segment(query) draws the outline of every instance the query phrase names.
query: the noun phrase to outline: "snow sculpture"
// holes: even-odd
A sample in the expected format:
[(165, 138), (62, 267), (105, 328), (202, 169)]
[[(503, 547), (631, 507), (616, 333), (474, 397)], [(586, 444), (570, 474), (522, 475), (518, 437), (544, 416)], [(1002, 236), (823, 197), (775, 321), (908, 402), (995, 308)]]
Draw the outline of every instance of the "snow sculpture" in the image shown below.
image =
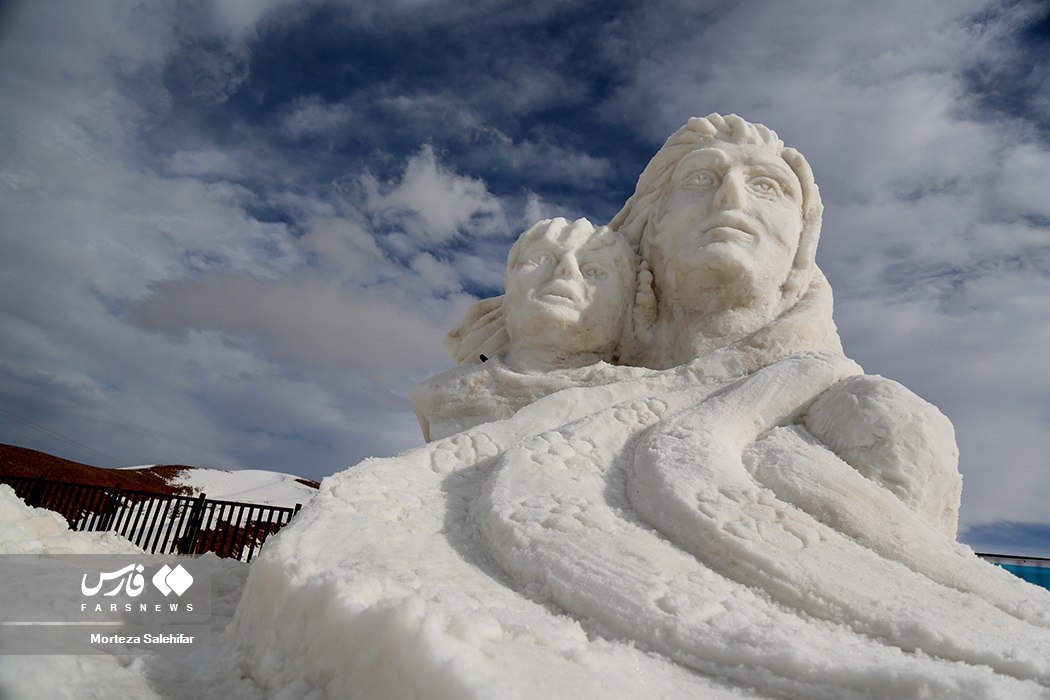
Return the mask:
[(634, 255), (624, 238), (605, 226), (596, 228), (584, 218), (571, 222), (560, 218), (540, 221), (523, 233), (508, 254), (504, 295), (475, 303), (462, 323), (448, 335), (446, 346), (461, 365), (417, 386), (410, 396), (426, 440), (438, 439), (497, 418), (505, 418), (544, 395), (570, 387), (604, 384), (624, 375), (606, 364), (618, 360), (620, 343), (626, 334), (635, 286)]
[(508, 366), (521, 370), (541, 371), (559, 368), (587, 366), (595, 362), (613, 360), (623, 332), (634, 282), (633, 255), (625, 241), (607, 227), (596, 228), (584, 218), (571, 223), (559, 218), (539, 222), (521, 235), (509, 252), (505, 280), (506, 292), (501, 306), (507, 341), (505, 360)]
[[(652, 271), (651, 292), (642, 281), (640, 293), (656, 307), (639, 363), (660, 368), (675, 366), (752, 334), (798, 302), (816, 273), (815, 256), (823, 206), (808, 162), (794, 149), (786, 148), (773, 131), (735, 116), (712, 115), (704, 119), (693, 119), (672, 135), (643, 171), (634, 194), (611, 224), (639, 244), (641, 255)], [(832, 326), (824, 329), (823, 345), (839, 350)], [(830, 324), (830, 312), (822, 324)]]
[[(508, 263), (506, 296), (477, 303), (447, 343), (460, 365), (426, 382), (412, 397), (429, 443), (392, 459), (370, 459), (325, 481), (318, 496), (254, 563), (233, 632), (242, 663), (271, 694), (389, 695), (429, 697), (1044, 697), (1050, 696), (1050, 595), (982, 561), (955, 540), (961, 484), (952, 424), (934, 407), (891, 380), (867, 375), (844, 355), (831, 316), (831, 289), (814, 262), (823, 206), (807, 161), (764, 126), (716, 114), (692, 120), (670, 137), (641, 174), (636, 191), (607, 228), (554, 219), (524, 233)], [(582, 266), (600, 259), (606, 276), (587, 278)]]
[(561, 217), (538, 222), (523, 233), (509, 251), (505, 277), (506, 294), (474, 303), (463, 322), (446, 338), (446, 347), (459, 364), (485, 362), (486, 358), (512, 356), (511, 365), (523, 370), (545, 370), (588, 365), (600, 360), (612, 361), (624, 330), (624, 321), (629, 311), (634, 279), (634, 256), (626, 242), (607, 227), (596, 228), (584, 218), (570, 223)]

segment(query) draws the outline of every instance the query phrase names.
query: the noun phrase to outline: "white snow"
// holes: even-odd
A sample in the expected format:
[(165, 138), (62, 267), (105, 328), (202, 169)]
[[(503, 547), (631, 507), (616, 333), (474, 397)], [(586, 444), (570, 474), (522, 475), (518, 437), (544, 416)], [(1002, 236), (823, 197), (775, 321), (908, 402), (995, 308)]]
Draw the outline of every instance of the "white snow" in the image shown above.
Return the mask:
[[(936, 409), (891, 380), (867, 375), (844, 355), (832, 319), (831, 291), (814, 262), (822, 206), (808, 164), (766, 127), (713, 114), (676, 131), (643, 172), (636, 192), (608, 229), (558, 220), (538, 224), (506, 299), (479, 301), (451, 337), (460, 367), (435, 377), (412, 397), (429, 443), (393, 458), (369, 459), (326, 480), (294, 521), (269, 541), (251, 566), (217, 561), (216, 648), (181, 659), (7, 657), (0, 661), (0, 686), (10, 697), (401, 698), (785, 698), (1050, 698), (1050, 593), (981, 560), (955, 540), (960, 483), (952, 424)], [(60, 518), (27, 508), (0, 487), (0, 545), (12, 551), (121, 551), (120, 538), (67, 532)], [(211, 498), (286, 499), (294, 487), (270, 472), (190, 473), (189, 482)], [(625, 235), (642, 261), (614, 255), (612, 235)], [(554, 332), (538, 337), (540, 318), (555, 318)]]
[[(196, 699), (255, 700), (261, 693), (232, 663), (232, 656), (221, 651), (226, 643), (223, 633), (232, 618), (248, 572), (248, 565), (208, 554), (195, 560), (198, 566), (207, 562), (211, 567), (213, 629), (218, 646), (185, 656), (91, 656), (0, 655), (0, 696), (6, 700), (25, 700), (70, 698), (108, 700), (115, 697), (142, 699)], [(0, 485), (0, 554), (48, 553), (53, 554), (142, 554), (142, 550), (115, 533), (71, 532), (65, 519), (53, 511), (26, 506), (8, 486)], [(318, 490), (296, 481), (292, 475), (260, 470), (229, 471), (191, 468), (174, 481), (208, 494), (209, 498), (252, 502), (289, 507), (311, 500)]]
[(317, 494), (317, 489), (301, 482), (295, 476), (279, 472), (249, 469), (236, 471), (215, 469), (188, 469), (171, 480), (171, 486), (190, 486), (196, 494), (205, 493), (209, 499), (237, 501), (293, 508), (296, 503), (305, 504)]
[[(617, 458), (634, 434), (727, 385), (723, 378), (709, 382), (685, 368), (606, 387), (579, 388), (552, 394), (503, 421), (487, 424), (391, 458), (370, 460), (326, 480), (319, 494), (250, 567), (226, 561), (217, 600), (216, 630), (234, 622), (207, 657), (2, 657), (0, 686), (9, 698), (322, 698), (327, 697), (552, 698), (933, 697), (1046, 697), (1048, 595), (973, 557), (896, 497), (839, 460), (799, 427), (764, 428), (800, 398), (768, 389), (784, 373), (796, 375), (801, 361), (825, 383), (856, 370), (828, 356), (817, 356), (759, 374), (762, 384), (734, 383), (688, 432), (667, 424), (638, 451), (674, 452), (663, 436), (686, 436), (685, 450), (715, 449), (713, 463), (737, 459), (772, 492), (720, 485), (709, 494), (732, 494), (760, 526), (745, 533), (745, 520), (727, 521), (707, 535), (690, 533), (690, 510), (679, 520), (678, 545), (629, 515), (645, 498), (626, 485), (642, 477)], [(4, 551), (128, 552), (130, 545), (114, 535), (70, 532), (59, 515), (26, 506), (0, 486), (0, 544)], [(736, 560), (749, 576), (781, 583), (775, 598), (705, 565), (705, 560)], [(720, 431), (738, 446), (713, 447), (701, 437), (706, 420), (720, 420)], [(733, 417), (756, 414), (764, 421), (733, 428)], [(814, 503), (828, 508), (818, 520), (805, 520)], [(670, 495), (656, 498), (670, 513), (680, 507)], [(249, 569), (243, 603), (233, 614)]]
[(705, 380), (688, 367), (606, 386), (557, 391), (504, 420), (488, 423), (392, 458), (368, 460), (325, 481), (318, 496), (254, 563), (234, 627), (234, 654), (264, 690), (276, 697), (318, 687), (334, 697), (764, 697), (851, 698), (855, 697), (1020, 698), (1050, 695), (1050, 595), (980, 560), (888, 490), (843, 462), (799, 426), (775, 427), (797, 416), (799, 406), (858, 369), (835, 352), (786, 359), (741, 381)]
[(140, 553), (140, 549), (124, 538), (113, 533), (89, 532), (73, 532), (64, 517), (51, 510), (30, 507), (17, 497), (10, 486), (0, 484), (0, 554), (24, 554), (47, 553), (83, 554), (98, 553)]
[[(230, 656), (221, 653), (225, 631), (240, 598), (248, 568), (240, 562), (206, 555), (195, 560), (196, 566), (209, 565), (212, 584), (212, 629), (220, 647), (203, 649), (184, 656), (84, 655), (0, 655), (0, 696), (6, 700), (70, 699), (85, 700), (109, 700), (115, 698), (196, 700), (202, 698), (223, 698), (227, 700), (249, 700), (260, 697), (258, 688), (243, 678), (241, 672), (230, 664)], [(120, 554), (141, 555), (143, 551), (115, 533), (72, 532), (63, 518), (52, 511), (27, 507), (8, 485), (0, 485), (0, 554)], [(9, 587), (3, 594), (13, 595)]]

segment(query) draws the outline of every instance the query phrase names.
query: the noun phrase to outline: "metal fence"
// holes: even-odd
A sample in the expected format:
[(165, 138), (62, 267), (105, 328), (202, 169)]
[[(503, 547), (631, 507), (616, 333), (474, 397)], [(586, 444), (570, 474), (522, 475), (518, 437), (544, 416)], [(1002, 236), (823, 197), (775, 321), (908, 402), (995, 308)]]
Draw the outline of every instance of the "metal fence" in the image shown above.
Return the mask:
[(289, 523), (302, 507), (297, 503), (294, 508), (209, 499), (203, 493), (195, 497), (140, 491), (35, 478), (0, 475), (0, 483), (9, 484), (28, 505), (52, 510), (62, 515), (73, 530), (116, 532), (150, 553), (196, 555), (212, 552), (221, 557), (250, 561), (268, 537)]

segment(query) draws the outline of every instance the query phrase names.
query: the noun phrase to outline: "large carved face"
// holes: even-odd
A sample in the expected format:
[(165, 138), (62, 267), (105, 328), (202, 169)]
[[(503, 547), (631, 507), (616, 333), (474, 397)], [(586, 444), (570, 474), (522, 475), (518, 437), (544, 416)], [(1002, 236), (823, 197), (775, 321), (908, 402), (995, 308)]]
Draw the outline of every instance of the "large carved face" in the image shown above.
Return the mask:
[(504, 305), (505, 321), (512, 345), (521, 342), (541, 342), (568, 350), (598, 352), (610, 349), (619, 341), (633, 280), (625, 246), (614, 233), (604, 228), (596, 229), (584, 220), (570, 223), (561, 218), (542, 223), (524, 234), (506, 274)]
[(798, 177), (774, 149), (769, 146), (712, 141), (682, 157), (675, 167), (669, 189), (660, 202), (650, 252), (658, 293), (672, 297), (687, 308), (698, 295), (748, 281), (752, 290), (768, 292), (782, 285), (792, 267), (802, 228), (802, 190)]

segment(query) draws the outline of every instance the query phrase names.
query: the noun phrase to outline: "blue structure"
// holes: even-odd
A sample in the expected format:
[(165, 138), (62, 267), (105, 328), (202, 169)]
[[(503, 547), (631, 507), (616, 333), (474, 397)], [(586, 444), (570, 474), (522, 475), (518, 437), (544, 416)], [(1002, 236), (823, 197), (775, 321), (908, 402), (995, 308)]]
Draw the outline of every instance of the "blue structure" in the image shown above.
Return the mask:
[(980, 557), (1003, 568), (1021, 579), (1050, 590), (1050, 559), (1035, 557), (1019, 557), (1004, 555), (977, 553)]

